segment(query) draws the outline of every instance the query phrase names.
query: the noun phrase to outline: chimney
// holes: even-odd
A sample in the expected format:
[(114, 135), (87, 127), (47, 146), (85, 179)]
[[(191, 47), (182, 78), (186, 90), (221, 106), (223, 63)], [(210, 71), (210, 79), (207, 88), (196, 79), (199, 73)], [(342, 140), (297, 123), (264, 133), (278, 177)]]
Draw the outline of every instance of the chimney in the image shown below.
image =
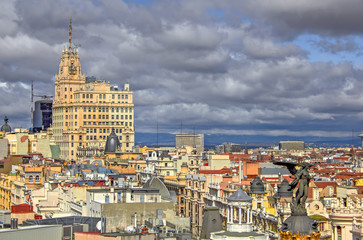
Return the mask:
[(11, 229), (18, 229), (18, 218), (11, 218)]
[(243, 162), (241, 159), (239, 162), (239, 180), (240, 184), (242, 179), (243, 181), (244, 177), (243, 166)]

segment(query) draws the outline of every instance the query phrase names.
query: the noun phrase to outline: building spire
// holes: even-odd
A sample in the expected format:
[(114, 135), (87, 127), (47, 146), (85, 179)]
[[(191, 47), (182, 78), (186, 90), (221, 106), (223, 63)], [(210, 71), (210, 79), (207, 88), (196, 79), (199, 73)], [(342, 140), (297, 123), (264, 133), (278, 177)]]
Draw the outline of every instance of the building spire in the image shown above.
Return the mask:
[(71, 26), (72, 22), (72, 20), (70, 17), (69, 31), (69, 52), (71, 49), (71, 44), (72, 38), (71, 40), (72, 36), (72, 24)]

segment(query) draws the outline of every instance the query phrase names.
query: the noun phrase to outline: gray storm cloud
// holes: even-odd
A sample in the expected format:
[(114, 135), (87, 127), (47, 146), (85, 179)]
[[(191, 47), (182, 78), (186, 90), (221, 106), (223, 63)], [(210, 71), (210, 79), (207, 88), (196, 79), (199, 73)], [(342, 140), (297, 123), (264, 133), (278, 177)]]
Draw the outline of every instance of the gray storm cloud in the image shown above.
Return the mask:
[(275, 1), (267, 3), (259, 0), (233, 1), (154, 1), (149, 5), (126, 3), (122, 1), (90, 1), (74, 2), (62, 0), (58, 1), (21, 1), (5, 0), (0, 12), (0, 102), (0, 114), (9, 116), (13, 125), (27, 127), (30, 122), (29, 85), (32, 80), (36, 82), (37, 93), (51, 95), (53, 91), (53, 77), (57, 70), (62, 49), (67, 45), (69, 16), (73, 21), (73, 42), (80, 45), (82, 72), (119, 85), (129, 81), (135, 95), (135, 128), (147, 132), (155, 128), (156, 118), (166, 132), (172, 132), (181, 121), (209, 133), (253, 132), (258, 133), (302, 135), (313, 134), (313, 130), (325, 129), (318, 135), (336, 137), (342, 132), (362, 129), (358, 122), (363, 120), (362, 69), (354, 64), (354, 59), (341, 63), (334, 63), (328, 59), (324, 61), (310, 61), (308, 51), (292, 41), (305, 33), (314, 34), (321, 38), (311, 44), (322, 51), (333, 53), (345, 51), (359, 54), (361, 50), (354, 36), (359, 38), (363, 30), (359, 20), (363, 16), (360, 12), (362, 1)]

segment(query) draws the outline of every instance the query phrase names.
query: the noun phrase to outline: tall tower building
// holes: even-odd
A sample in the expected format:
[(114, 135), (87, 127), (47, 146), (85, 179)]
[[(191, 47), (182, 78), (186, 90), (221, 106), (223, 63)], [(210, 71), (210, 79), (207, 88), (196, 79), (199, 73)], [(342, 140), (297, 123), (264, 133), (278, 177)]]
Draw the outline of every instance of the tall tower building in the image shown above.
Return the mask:
[(42, 99), (35, 102), (35, 106), (33, 114), (33, 130), (34, 132), (38, 132), (42, 130), (46, 130), (51, 126), (52, 122), (52, 107), (53, 101), (50, 99)]
[(69, 29), (69, 44), (68, 49), (63, 50), (59, 67), (59, 72), (55, 76), (55, 94), (53, 102), (53, 123), (52, 128), (55, 141), (60, 147), (60, 157), (67, 160), (77, 160), (79, 148), (91, 147), (100, 149), (105, 146), (106, 139), (113, 129), (116, 134), (119, 138), (121, 145), (121, 151), (131, 151), (134, 144), (134, 114), (133, 93), (130, 89), (129, 84), (125, 83), (122, 91), (116, 87), (110, 86), (110, 83), (92, 78), (87, 78), (82, 74), (80, 61), (78, 53), (78, 49), (72, 48), (71, 37), (72, 26), (70, 22)]

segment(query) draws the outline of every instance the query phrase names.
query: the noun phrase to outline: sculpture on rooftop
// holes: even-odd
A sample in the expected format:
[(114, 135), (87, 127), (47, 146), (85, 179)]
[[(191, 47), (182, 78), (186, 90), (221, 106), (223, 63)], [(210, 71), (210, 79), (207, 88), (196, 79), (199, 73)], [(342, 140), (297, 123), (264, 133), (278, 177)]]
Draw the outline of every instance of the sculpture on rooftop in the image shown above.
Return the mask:
[(298, 215), (306, 215), (305, 203), (308, 196), (308, 191), (309, 183), (311, 179), (309, 172), (309, 168), (314, 165), (312, 165), (308, 163), (305, 163), (305, 162), (301, 164), (299, 169), (296, 168), (300, 165), (299, 164), (291, 162), (282, 162), (274, 161), (273, 159), (273, 164), (278, 165), (286, 166), (289, 171), (293, 176), (294, 180), (289, 184), (291, 190), (297, 189), (296, 194), (295, 192), (295, 197), (293, 197), (293, 207), (292, 212), (294, 212)]
[(297, 189), (295, 193), (295, 197), (292, 197), (291, 216), (284, 221), (280, 229), (280, 239), (297, 239), (291, 236), (299, 236), (310, 237), (308, 239), (319, 239), (320, 235), (317, 228), (317, 222), (307, 216), (307, 212), (305, 207), (305, 203), (308, 196), (309, 183), (311, 179), (309, 172), (309, 168), (314, 166), (310, 164), (305, 162), (301, 164), (290, 162), (281, 162), (272, 160), (273, 164), (278, 165), (286, 166), (289, 171), (293, 176), (294, 180), (288, 184), (291, 190)]
[(2, 125), (0, 131), (5, 132), (11, 132), (11, 128), (8, 124), (9, 119), (8, 119), (6, 115), (4, 118), (4, 125)]

